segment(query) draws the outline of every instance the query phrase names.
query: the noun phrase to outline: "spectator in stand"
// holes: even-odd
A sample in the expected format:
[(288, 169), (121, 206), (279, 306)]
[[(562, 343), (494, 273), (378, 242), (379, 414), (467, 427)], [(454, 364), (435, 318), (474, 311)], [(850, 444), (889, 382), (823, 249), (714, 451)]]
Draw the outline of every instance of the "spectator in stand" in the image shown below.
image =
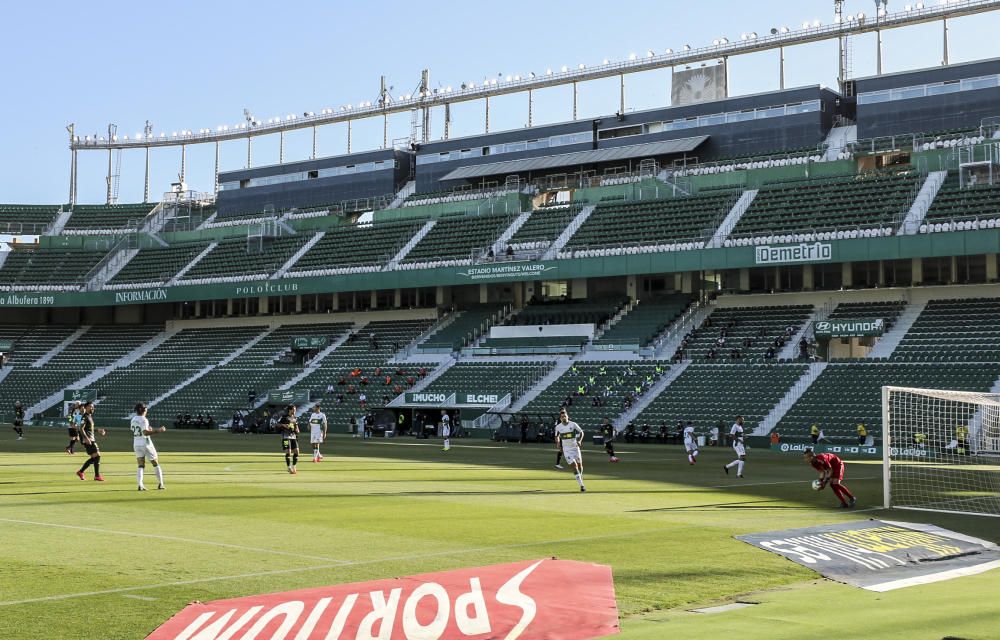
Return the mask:
[(362, 392), (363, 393), (360, 393), (358, 397), (359, 405), (362, 409), (365, 409), (367, 405), (367, 398), (366, 394)]
[(775, 431), (772, 431), (770, 435), (770, 444), (772, 445), (776, 445), (780, 444), (780, 438), (779, 434)]
[(817, 424), (812, 424), (810, 428), (810, 439), (813, 445), (816, 445), (819, 439), (820, 435), (820, 430)]
[(248, 406), (252, 409), (256, 403), (257, 396), (256, 391), (250, 390), (248, 393)]
[(707, 353), (706, 356), (707, 359), (713, 359), (713, 361), (716, 357), (716, 351), (714, 348), (710, 348)]
[(857, 425), (857, 430), (858, 444), (862, 446), (866, 444), (868, 435), (867, 428), (864, 421), (859, 421)]
[(336, 403), (339, 404), (343, 404), (345, 400), (345, 396), (342, 394), (338, 394), (336, 398)]
[(635, 441), (636, 433), (636, 428), (634, 423), (630, 422), (627, 426), (625, 430), (625, 439), (627, 443), (632, 443)]
[(774, 347), (769, 347), (765, 353), (764, 357), (767, 359), (773, 359), (775, 356), (775, 351)]
[(335, 387), (332, 383), (327, 385), (326, 390), (326, 395), (331, 395), (336, 392), (335, 391)]
[(656, 437), (657, 441), (662, 443), (666, 443), (669, 436), (669, 431), (666, 423), (662, 423), (659, 428)]
[(512, 246), (508, 245), (506, 249), (506, 255), (508, 259), (513, 259), (514, 255), (514, 251)]
[(640, 432), (640, 442), (645, 444), (649, 442), (651, 435), (651, 429), (649, 424), (644, 424)]
[(799, 357), (802, 359), (807, 359), (809, 356), (808, 350), (809, 346), (808, 340), (803, 336), (800, 340), (799, 345)]

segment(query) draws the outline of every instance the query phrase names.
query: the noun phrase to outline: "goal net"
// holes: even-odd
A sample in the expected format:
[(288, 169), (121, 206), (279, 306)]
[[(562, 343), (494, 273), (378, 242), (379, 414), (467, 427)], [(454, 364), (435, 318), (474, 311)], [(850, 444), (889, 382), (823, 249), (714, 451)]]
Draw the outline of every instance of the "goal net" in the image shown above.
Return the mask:
[(1000, 516), (1000, 394), (896, 387), (882, 387), (884, 503), (887, 507)]

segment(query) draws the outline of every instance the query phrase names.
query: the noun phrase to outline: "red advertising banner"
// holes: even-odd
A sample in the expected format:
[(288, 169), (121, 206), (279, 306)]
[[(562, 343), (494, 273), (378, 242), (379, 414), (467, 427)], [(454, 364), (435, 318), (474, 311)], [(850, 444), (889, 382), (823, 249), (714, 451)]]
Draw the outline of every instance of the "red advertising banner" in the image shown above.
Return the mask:
[(618, 634), (619, 624), (611, 568), (604, 565), (548, 559), (293, 591), (188, 605), (148, 636), (148, 640), (508, 640), (586, 640)]

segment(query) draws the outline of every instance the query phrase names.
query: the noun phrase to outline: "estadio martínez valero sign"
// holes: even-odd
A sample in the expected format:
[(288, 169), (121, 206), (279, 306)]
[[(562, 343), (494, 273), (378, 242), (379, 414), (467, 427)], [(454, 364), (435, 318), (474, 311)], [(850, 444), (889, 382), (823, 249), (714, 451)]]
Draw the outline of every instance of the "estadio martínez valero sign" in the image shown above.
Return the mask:
[(538, 560), (406, 577), (191, 604), (151, 633), (146, 640), (216, 640), (240, 638), (244, 640), (354, 640), (358, 639), (483, 640), (540, 640), (557, 637), (569, 640), (586, 640), (618, 634), (619, 624), (611, 570), (609, 566), (562, 560)]

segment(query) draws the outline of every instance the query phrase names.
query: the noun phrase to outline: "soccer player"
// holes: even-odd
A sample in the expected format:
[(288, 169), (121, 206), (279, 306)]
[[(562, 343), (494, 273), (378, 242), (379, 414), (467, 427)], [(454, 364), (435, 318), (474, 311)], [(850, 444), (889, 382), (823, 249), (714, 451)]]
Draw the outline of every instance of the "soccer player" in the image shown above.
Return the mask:
[(446, 410), (441, 410), (441, 419), (440, 424), (441, 434), (444, 439), (442, 450), (446, 452), (450, 450), (451, 419)]
[(601, 432), (603, 439), (606, 452), (609, 456), (609, 462), (618, 462), (619, 458), (615, 455), (614, 446), (614, 441), (616, 434), (615, 429), (608, 417), (605, 417), (601, 426)]
[(65, 449), (66, 453), (71, 455), (75, 453), (74, 448), (79, 439), (79, 431), (82, 424), (82, 405), (79, 403), (75, 403), (67, 417), (68, 427), (69, 444)]
[(318, 463), (324, 459), (320, 452), (320, 446), (324, 441), (327, 435), (328, 428), (327, 417), (322, 411), (319, 403), (313, 406), (312, 413), (309, 418), (310, 430), (310, 440), (313, 450), (313, 462)]
[(296, 468), (299, 452), (297, 437), (299, 430), (296, 417), (296, 409), (294, 405), (289, 405), (286, 409), (285, 415), (280, 418), (277, 424), (278, 429), (282, 435), (282, 447), (284, 454), (287, 467), (290, 474), (297, 474)]
[(737, 467), (737, 477), (743, 478), (743, 471), (746, 459), (746, 454), (744, 440), (744, 416), (737, 416), (736, 420), (731, 429), (730, 434), (732, 441), (732, 446), (737, 456), (735, 460), (724, 466), (724, 471), (728, 476), (730, 468)]
[(820, 480), (820, 489), (824, 488), (828, 483), (840, 502), (841, 508), (853, 508), (856, 503), (856, 498), (843, 483), (845, 472), (845, 463), (837, 455), (829, 453), (814, 454), (813, 450), (806, 449), (803, 459), (819, 472)]
[(162, 468), (158, 463), (157, 452), (151, 438), (152, 434), (165, 432), (166, 428), (162, 426), (155, 430), (150, 426), (147, 416), (147, 406), (143, 403), (138, 403), (135, 407), (135, 414), (131, 420), (130, 427), (133, 434), (133, 447), (135, 456), (137, 460), (137, 473), (138, 491), (147, 491), (143, 481), (146, 458), (150, 461), (154, 468), (158, 482), (158, 490), (165, 490)]
[(14, 407), (14, 414), (13, 429), (17, 435), (17, 440), (24, 440), (23, 426), (25, 411), (20, 401), (16, 401)]
[(694, 465), (696, 461), (699, 452), (693, 423), (688, 421), (682, 432), (685, 449), (688, 455), (689, 464)]
[(80, 480), (85, 480), (85, 470), (92, 465), (94, 469), (94, 480), (103, 482), (104, 478), (100, 473), (100, 466), (101, 454), (96, 439), (96, 435), (106, 436), (106, 430), (96, 427), (93, 416), (94, 410), (94, 405), (92, 401), (86, 401), (83, 406), (82, 424), (80, 430), (80, 439), (89, 457), (76, 474)]
[(577, 423), (570, 421), (565, 408), (560, 410), (559, 421), (555, 428), (555, 438), (557, 446), (561, 446), (562, 453), (573, 471), (574, 476), (580, 487), (581, 493), (586, 491), (583, 480), (583, 470), (582, 453), (580, 445), (585, 435)]

